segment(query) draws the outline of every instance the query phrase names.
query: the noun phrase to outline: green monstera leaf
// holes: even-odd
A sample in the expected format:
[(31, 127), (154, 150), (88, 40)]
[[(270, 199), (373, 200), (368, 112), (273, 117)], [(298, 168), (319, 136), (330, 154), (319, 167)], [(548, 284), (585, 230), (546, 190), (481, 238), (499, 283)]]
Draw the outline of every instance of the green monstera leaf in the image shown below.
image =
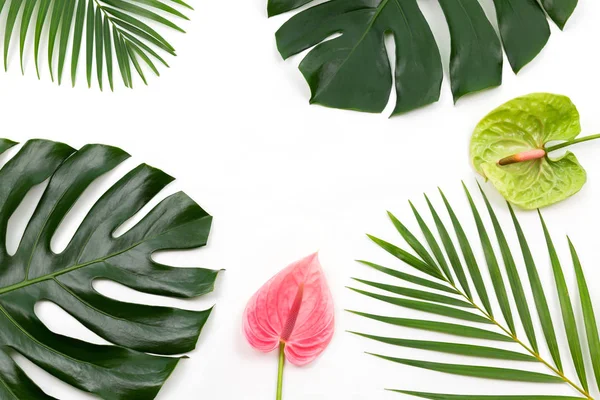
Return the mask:
[[(276, 34), (277, 46), (284, 59), (310, 49), (299, 67), (310, 87), (312, 96), (310, 102), (330, 107), (370, 112), (382, 112), (388, 103), (394, 80), (397, 99), (393, 114), (400, 114), (438, 101), (443, 74), (441, 57), (431, 29), (416, 0), (328, 0), (300, 12), (283, 24)], [(467, 94), (500, 85), (502, 81), (503, 47), (515, 74), (536, 57), (546, 44), (551, 34), (547, 14), (562, 29), (577, 6), (578, 0), (524, 0), (516, 1), (494, 0), (500, 35), (499, 38), (478, 0), (438, 0), (447, 22), (451, 39), (450, 74), (452, 91), (455, 101)], [(268, 15), (272, 16), (291, 11), (315, 0), (268, 0)], [(393, 36), (395, 44), (395, 65), (392, 71), (385, 43), (385, 35)]]
[[(173, 179), (162, 171), (143, 164), (131, 171), (105, 193), (90, 210), (64, 251), (57, 254), (51, 248), (51, 240), (61, 222), (83, 192), (94, 180), (114, 168), (127, 158), (128, 154), (118, 148), (100, 145), (87, 145), (77, 151), (64, 144), (41, 140), (31, 140), (0, 169), (0, 327), (0, 399), (48, 400), (53, 398), (42, 391), (19, 367), (10, 356), (12, 352), (19, 353), (41, 368), (70, 385), (105, 399), (153, 399), (182, 357), (168, 357), (193, 350), (211, 310), (195, 311), (127, 303), (106, 297), (92, 287), (96, 279), (111, 280), (145, 293), (181, 298), (196, 297), (212, 291), (218, 271), (197, 268), (177, 268), (153, 262), (152, 255), (161, 250), (197, 248), (207, 243), (212, 218), (184, 193), (177, 193), (163, 200), (132, 228), (116, 238), (114, 231), (134, 215)], [(38, 318), (34, 310), (36, 303), (43, 300), (55, 303), (91, 330), (115, 345), (96, 345), (52, 332)], [(45, 180), (49, 182), (26, 228), (16, 252), (11, 255), (6, 249), (7, 225), (9, 219), (30, 189)], [(13, 146), (13, 142), (0, 139), (0, 153)]]
[[(581, 131), (579, 114), (575, 106), (568, 97), (546, 93), (536, 93), (511, 100), (491, 112), (478, 124), (472, 137), (470, 147), (471, 160), (476, 171), (490, 181), (508, 201), (525, 209), (533, 209), (543, 207), (563, 200), (577, 193), (586, 182), (586, 173), (574, 154), (570, 152), (558, 157), (552, 157), (547, 153), (567, 146), (596, 138), (596, 136), (577, 138)], [(559, 145), (547, 146), (548, 142), (563, 141)]]

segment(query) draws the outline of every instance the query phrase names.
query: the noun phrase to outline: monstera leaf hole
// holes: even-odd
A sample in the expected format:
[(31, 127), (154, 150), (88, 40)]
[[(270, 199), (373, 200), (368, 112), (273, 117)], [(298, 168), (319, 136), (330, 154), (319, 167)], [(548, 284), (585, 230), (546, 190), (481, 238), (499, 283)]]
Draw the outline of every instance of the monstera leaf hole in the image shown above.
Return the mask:
[(101, 145), (88, 145), (76, 150), (65, 144), (42, 140), (32, 140), (20, 146), (0, 138), (0, 292), (0, 398), (43, 400), (55, 399), (45, 390), (54, 391), (55, 385), (40, 388), (32, 378), (40, 376), (33, 369), (40, 369), (71, 386), (100, 398), (114, 400), (137, 399), (154, 399), (185, 354), (193, 350), (213, 308), (188, 301), (213, 291), (219, 271), (210, 269), (172, 266), (167, 264), (174, 252), (194, 250), (206, 245), (213, 218), (190, 198), (170, 185), (174, 179), (162, 171), (144, 164), (136, 165), (122, 149)]
[[(314, 0), (268, 0), (268, 16), (275, 16), (306, 6), (284, 23), (276, 33), (277, 48), (284, 59), (308, 51), (300, 63), (299, 68), (311, 90), (310, 102), (335, 108), (381, 113), (385, 109), (393, 86), (397, 95), (392, 115), (401, 114), (439, 101), (443, 75), (442, 57), (430, 25), (440, 25), (425, 18), (424, 11), (425, 5), (415, 0), (330, 0), (321, 2)], [(452, 92), (455, 101), (468, 94), (498, 86), (502, 83), (503, 57), (504, 51), (515, 74), (536, 57), (545, 46), (550, 36), (549, 16), (558, 27), (563, 27), (577, 6), (577, 0), (554, 1), (550, 0), (493, 1), (498, 24), (498, 33), (491, 23), (479, 0), (440, 0), (436, 3), (446, 20), (450, 39), (449, 73)], [(395, 63), (390, 63), (384, 40), (386, 33), (392, 33), (395, 41)], [(334, 32), (342, 32), (335, 40), (325, 40)]]
[[(87, 328), (62, 308), (56, 304), (50, 301), (43, 300), (36, 303), (35, 308), (35, 314), (48, 329), (57, 334), (72, 337), (80, 340), (99, 345), (110, 345), (111, 343), (96, 334)], [(53, 383), (57, 383), (57, 379), (51, 379)], [(30, 370), (34, 370), (30, 366), (26, 366)], [(41, 371), (35, 371), (38, 375)], [(131, 297), (129, 297), (128, 301), (131, 301)]]
[[(67, 392), (71, 394), (74, 392), (77, 393), (77, 400), (97, 400), (99, 397), (88, 394), (77, 389), (74, 389), (67, 384), (57, 379), (36, 365), (16, 351), (8, 350), (6, 353), (11, 357), (22, 370), (26, 372), (26, 375), (34, 378), (39, 381), (40, 385), (44, 390), (52, 392), (56, 394)], [(49, 302), (45, 302), (41, 308), (48, 306), (52, 306), (53, 304)], [(55, 400), (62, 400), (64, 399), (59, 397)], [(72, 333), (71, 335), (75, 336), (76, 334)], [(88, 342), (90, 339), (88, 336), (87, 338)]]
[[(60, 254), (65, 250), (83, 221), (87, 214), (104, 193), (138, 165), (137, 161), (130, 157), (122, 162), (109, 172), (96, 178), (84, 191), (62, 220), (51, 240), (51, 250), (55, 253)], [(138, 221), (152, 209), (147, 207), (150, 204), (155, 205), (173, 192), (168, 185), (160, 193), (132, 217)], [(113, 233), (113, 237), (118, 237), (117, 233), (123, 228), (120, 225)], [(127, 220), (123, 225), (127, 224)]]
[(14, 233), (6, 236), (6, 246), (8, 254), (12, 256), (16, 253), (28, 223), (35, 210), (36, 205), (38, 204), (48, 184), (48, 180), (45, 181), (32, 187), (9, 219), (7, 227), (7, 231)]

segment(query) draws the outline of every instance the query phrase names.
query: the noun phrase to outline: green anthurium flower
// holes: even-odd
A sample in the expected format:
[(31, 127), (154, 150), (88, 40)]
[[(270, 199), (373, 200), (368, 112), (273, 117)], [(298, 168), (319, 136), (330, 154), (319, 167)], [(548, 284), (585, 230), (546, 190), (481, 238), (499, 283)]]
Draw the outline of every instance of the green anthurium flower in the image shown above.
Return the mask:
[[(586, 182), (586, 173), (574, 154), (570, 152), (558, 157), (553, 157), (548, 153), (577, 143), (598, 138), (600, 135), (577, 138), (581, 131), (579, 114), (575, 106), (568, 97), (546, 93), (535, 93), (511, 100), (494, 110), (479, 122), (472, 137), (470, 147), (470, 155), (475, 170), (491, 182), (508, 201), (525, 209), (534, 209), (544, 207), (563, 200), (577, 193)], [(548, 142), (563, 142), (549, 147)]]

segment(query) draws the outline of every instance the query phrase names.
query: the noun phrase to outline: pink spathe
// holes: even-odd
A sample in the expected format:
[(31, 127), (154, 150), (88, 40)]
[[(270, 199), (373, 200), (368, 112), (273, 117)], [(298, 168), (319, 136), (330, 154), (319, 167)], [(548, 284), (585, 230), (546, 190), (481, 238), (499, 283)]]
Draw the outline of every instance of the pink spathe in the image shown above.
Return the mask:
[(243, 318), (243, 331), (249, 343), (255, 348), (264, 352), (269, 352), (278, 348), (281, 342), (285, 343), (285, 358), (294, 365), (300, 366), (310, 363), (320, 355), (331, 341), (334, 331), (334, 308), (332, 296), (325, 279), (317, 254), (315, 253), (290, 265), (272, 278), (254, 294), (246, 307)]

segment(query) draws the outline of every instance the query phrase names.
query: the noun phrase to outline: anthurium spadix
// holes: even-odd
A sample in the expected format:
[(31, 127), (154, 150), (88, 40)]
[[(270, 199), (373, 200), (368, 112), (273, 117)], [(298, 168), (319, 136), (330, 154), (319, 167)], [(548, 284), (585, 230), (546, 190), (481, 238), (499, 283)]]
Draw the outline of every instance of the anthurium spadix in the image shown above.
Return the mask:
[(263, 352), (270, 352), (276, 349), (280, 350), (277, 392), (277, 399), (281, 399), (283, 368), (286, 360), (297, 366), (303, 366), (315, 360), (325, 349), (331, 341), (334, 331), (334, 309), (332, 296), (325, 279), (317, 252), (293, 263), (272, 278), (254, 294), (246, 307), (243, 318), (243, 330), (246, 338), (252, 347)]

